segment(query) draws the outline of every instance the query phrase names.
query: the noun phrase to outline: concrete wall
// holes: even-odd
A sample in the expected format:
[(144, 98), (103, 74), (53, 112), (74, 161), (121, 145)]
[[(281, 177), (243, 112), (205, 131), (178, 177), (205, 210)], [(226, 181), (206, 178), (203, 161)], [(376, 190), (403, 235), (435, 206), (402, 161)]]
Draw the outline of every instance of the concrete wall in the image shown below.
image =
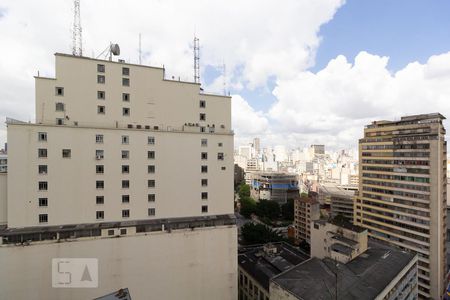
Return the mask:
[(0, 225), (8, 223), (7, 222), (7, 173), (0, 173)]
[[(213, 228), (177, 231), (170, 233), (156, 233), (116, 238), (108, 238), (58, 243), (54, 242), (27, 246), (0, 246), (0, 299), (92, 299), (128, 286), (133, 300), (156, 299), (237, 299), (237, 235), (235, 226)], [(51, 288), (51, 262), (52, 258), (99, 258), (99, 288)]]
[(269, 291), (270, 289), (270, 300), (297, 300), (299, 299), (281, 287), (277, 284), (271, 281)]

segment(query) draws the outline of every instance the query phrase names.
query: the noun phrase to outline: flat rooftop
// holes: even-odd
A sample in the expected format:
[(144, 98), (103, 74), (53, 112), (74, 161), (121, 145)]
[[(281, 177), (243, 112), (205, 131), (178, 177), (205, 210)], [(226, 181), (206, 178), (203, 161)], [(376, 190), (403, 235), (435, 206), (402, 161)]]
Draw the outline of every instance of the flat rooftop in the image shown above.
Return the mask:
[(272, 255), (267, 255), (263, 249), (263, 245), (245, 248), (238, 256), (238, 261), (239, 267), (246, 271), (251, 276), (262, 286), (267, 290), (269, 290), (270, 279), (279, 274), (290, 269), (303, 262), (309, 259), (309, 256), (303, 253), (286, 243), (272, 243), (277, 249), (277, 253)]
[(402, 270), (414, 259), (415, 254), (391, 247), (386, 244), (369, 240), (369, 247), (367, 251), (346, 264), (338, 263), (336, 266), (334, 260), (327, 258), (321, 260), (317, 258), (312, 258), (273, 278), (272, 281), (291, 293), (299, 299), (329, 299), (331, 300), (336, 298), (336, 280), (335, 273), (338, 273), (338, 299), (373, 299), (382, 292), (385, 288), (397, 275)]
[(337, 196), (346, 198), (350, 198), (354, 196), (355, 195), (354, 191), (348, 190), (346, 190), (340, 187), (336, 184), (330, 183), (324, 183), (326, 184), (321, 184), (319, 188), (320, 193), (330, 194), (332, 196)]

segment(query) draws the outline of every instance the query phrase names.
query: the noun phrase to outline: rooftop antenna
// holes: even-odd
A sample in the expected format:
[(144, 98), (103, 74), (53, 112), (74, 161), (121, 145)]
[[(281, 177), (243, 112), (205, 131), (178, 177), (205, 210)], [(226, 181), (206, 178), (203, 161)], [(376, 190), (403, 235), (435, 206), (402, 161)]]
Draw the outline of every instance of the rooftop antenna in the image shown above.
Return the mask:
[(226, 89), (227, 82), (226, 81), (226, 65), (227, 64), (223, 63), (223, 93), (226, 97), (227, 92)]
[(200, 83), (200, 64), (199, 66), (200, 58), (200, 51), (199, 40), (195, 35), (194, 37), (194, 82), (196, 83)]
[(72, 50), (72, 54), (75, 56), (82, 56), (82, 29), (81, 25), (80, 4), (80, 0), (74, 0), (74, 13), (73, 30), (72, 43), (73, 41)]
[(141, 43), (141, 33), (139, 33), (139, 64), (142, 64), (142, 58)]

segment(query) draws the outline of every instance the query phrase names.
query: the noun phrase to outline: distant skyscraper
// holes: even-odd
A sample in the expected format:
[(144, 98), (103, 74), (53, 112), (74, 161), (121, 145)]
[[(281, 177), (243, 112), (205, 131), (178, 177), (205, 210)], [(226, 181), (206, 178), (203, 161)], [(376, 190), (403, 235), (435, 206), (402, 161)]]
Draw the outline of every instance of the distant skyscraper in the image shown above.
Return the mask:
[(260, 150), (260, 139), (258, 138), (254, 138), (253, 142), (253, 146), (256, 156), (259, 156), (260, 152), (261, 148)]
[(436, 113), (403, 117), (398, 121), (378, 121), (366, 126), (363, 138), (359, 140), (360, 166), (359, 195), (356, 199), (354, 219), (355, 224), (366, 227), (372, 237), (389, 242), (405, 249), (416, 251), (419, 255), (419, 296), (424, 299), (440, 299), (445, 289), (446, 265), (446, 215), (447, 157), (445, 135), (445, 130), (442, 124), (443, 116)]

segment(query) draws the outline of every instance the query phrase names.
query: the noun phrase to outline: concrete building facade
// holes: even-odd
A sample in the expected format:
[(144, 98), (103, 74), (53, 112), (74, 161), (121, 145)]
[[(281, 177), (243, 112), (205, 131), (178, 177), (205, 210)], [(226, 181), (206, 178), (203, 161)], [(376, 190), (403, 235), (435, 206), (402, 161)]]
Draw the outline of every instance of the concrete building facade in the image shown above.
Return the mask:
[(311, 197), (300, 197), (294, 200), (294, 217), (295, 239), (298, 241), (304, 240), (310, 243), (311, 237), (311, 222), (320, 219), (320, 205), (318, 201)]

